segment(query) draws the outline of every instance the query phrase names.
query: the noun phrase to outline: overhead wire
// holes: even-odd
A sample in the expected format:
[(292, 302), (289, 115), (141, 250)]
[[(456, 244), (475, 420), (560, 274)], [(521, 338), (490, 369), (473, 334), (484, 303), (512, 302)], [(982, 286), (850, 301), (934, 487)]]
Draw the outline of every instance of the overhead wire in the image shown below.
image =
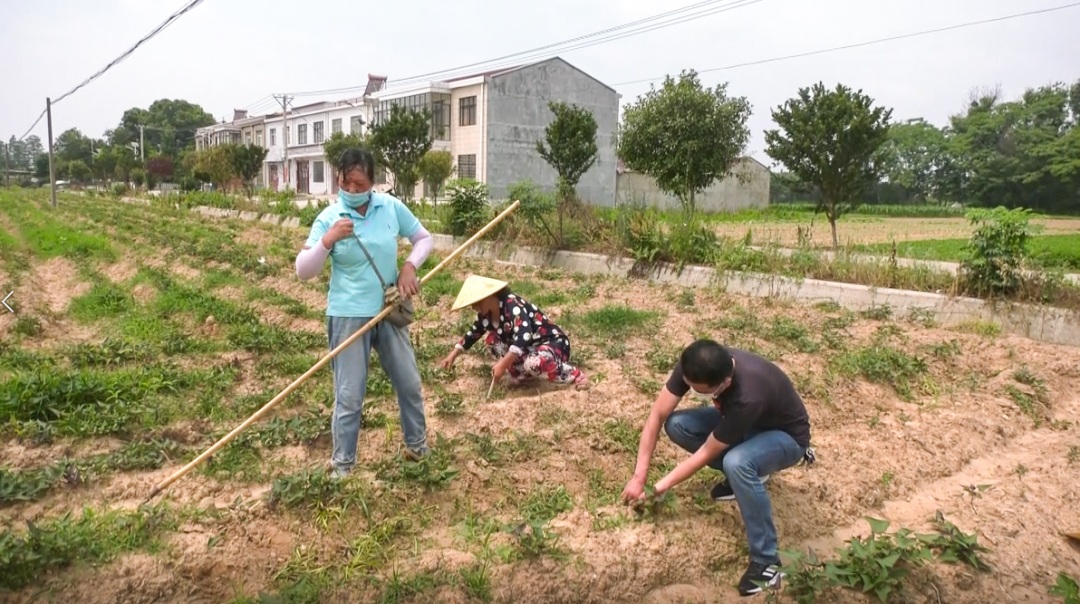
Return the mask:
[[(708, 73), (764, 64), (822, 54), (926, 35), (1029, 16), (1057, 11), (1080, 6), (1080, 1), (1051, 8), (1033, 10), (1000, 17), (962, 23), (950, 26), (877, 39), (846, 45), (759, 60), (752, 61), (720, 67), (698, 70), (699, 74)], [(623, 86), (642, 83), (647, 83), (662, 80), (665, 76), (635, 80), (612, 84), (612, 86)]]
[[(538, 53), (522, 56), (513, 61), (505, 61), (487, 67), (489, 71), (509, 68), (542, 60), (564, 53), (603, 44), (672, 26), (755, 4), (764, 0), (738, 0), (732, 5), (713, 8), (705, 11), (688, 15), (669, 21), (596, 40), (587, 41), (551, 52)], [(392, 83), (388, 88), (396, 88), (415, 84), (417, 80), (398, 80)], [(459, 77), (470, 74), (470, 70), (460, 70), (441, 76), (448, 78)]]
[[(137, 42), (133, 46), (100, 70), (67, 92), (55, 99), (51, 100), (51, 104), (54, 105), (76, 92), (101, 76), (113, 67), (127, 59), (140, 46), (154, 37), (192, 9), (200, 4), (205, 0), (191, 0), (171, 15)], [(48, 109), (46, 108), (23, 137), (27, 136), (40, 121), (41, 117), (45, 115)]]
[[(640, 19), (559, 42), (479, 62), (472, 63), (451, 68), (403, 78), (390, 83), (387, 88), (396, 88), (409, 85), (419, 81), (441, 77), (452, 77), (485, 66), (489, 69), (498, 69), (538, 58), (596, 45), (664, 28), (758, 3), (764, 0), (707, 0)], [(366, 85), (309, 91), (289, 92), (292, 96), (312, 96), (344, 93), (364, 89)], [(707, 9), (627, 31), (619, 31), (701, 8), (709, 5)], [(617, 33), (595, 40), (588, 40), (613, 32)], [(543, 52), (553, 48), (558, 48), (556, 52)], [(569, 44), (570, 48), (559, 48)], [(516, 57), (516, 61), (508, 61)], [(710, 6), (718, 4), (722, 6)]]
[(124, 53), (112, 61), (98, 72), (91, 76), (71, 90), (51, 102), (56, 104), (99, 77), (105, 73), (114, 66), (127, 59), (140, 46), (155, 36), (188, 12), (203, 2), (205, 0), (192, 0), (183, 7), (174, 13), (168, 18)]
[[(504, 62), (509, 59), (519, 58), (528, 55), (534, 55), (538, 52), (560, 47), (615, 32), (703, 7), (732, 0), (707, 0), (698, 3), (671, 10), (617, 26), (528, 50), (510, 54), (487, 60), (460, 66), (455, 68), (436, 71), (409, 77), (396, 81), (399, 82), (406, 82), (439, 76), (452, 72), (456, 72)], [(702, 13), (716, 9), (716, 6), (701, 13), (694, 13), (701, 16), (709, 16)], [(747, 0), (734, 0), (734, 4), (739, 4)]]

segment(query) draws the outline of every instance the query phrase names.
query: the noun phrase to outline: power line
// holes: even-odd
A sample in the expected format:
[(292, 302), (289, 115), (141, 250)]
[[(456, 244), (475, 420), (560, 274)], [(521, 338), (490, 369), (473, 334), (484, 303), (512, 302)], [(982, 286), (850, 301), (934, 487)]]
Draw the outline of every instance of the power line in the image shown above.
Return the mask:
[(47, 113), (48, 109), (46, 107), (38, 117), (28, 130), (18, 139), (20, 142), (25, 139)]
[[(744, 67), (758, 65), (838, 51), (903, 39), (943, 32), (968, 27), (1057, 11), (1080, 6), (1080, 2), (1075, 2), (1070, 4), (977, 21), (968, 22), (950, 26), (873, 40), (841, 46), (795, 54), (713, 68), (698, 71), (699, 74), (728, 70)], [(665, 76), (622, 82), (612, 85), (616, 86), (624, 86), (633, 84), (653, 82), (664, 79)]]
[(173, 14), (148, 34), (141, 39), (127, 51), (115, 59), (99, 71), (71, 90), (63, 95), (52, 101), (54, 105), (84, 86), (88, 84), (102, 75), (114, 66), (125, 60), (141, 45), (158, 34), (186, 13), (200, 4), (204, 0), (191, 0), (188, 4)]
[[(182, 16), (203, 2), (203, 0), (192, 0), (170, 16), (128, 50), (112, 61), (103, 68), (61, 96), (51, 101), (52, 106), (98, 78), (116, 65), (124, 61), (139, 47), (162, 31)], [(47, 108), (38, 117), (33, 124), (19, 140), (24, 140), (47, 113)]]
[[(596, 40), (587, 41), (552, 52), (543, 52), (524, 56), (514, 61), (504, 62), (490, 66), (489, 70), (508, 68), (549, 58), (555, 55), (611, 42), (683, 23), (697, 20), (705, 17), (755, 4), (764, 0), (738, 0), (733, 5), (718, 7), (692, 14), (683, 16), (679, 18)], [(414, 82), (399, 80), (389, 86), (393, 88), (403, 86)], [(460, 70), (455, 73), (444, 74), (444, 77), (458, 77), (469, 73)]]
[[(388, 87), (395, 88), (420, 80), (437, 76), (446, 77), (458, 74), (465, 70), (486, 66), (493, 69), (511, 65), (539, 56), (558, 54), (543, 51), (616, 32), (704, 7), (726, 2), (726, 5), (714, 6), (698, 12), (628, 31), (579, 44), (560, 50), (565, 52), (612, 41), (690, 21), (754, 4), (764, 0), (708, 0), (665, 12), (610, 28), (566, 40), (488, 60), (396, 80)], [(300, 92), (289, 92), (295, 96), (310, 96), (343, 93), (364, 89), (365, 85), (348, 87)], [(508, 63), (507, 60), (518, 56), (516, 61)]]
[(504, 61), (525, 55), (531, 55), (541, 51), (566, 45), (625, 29), (706, 6), (713, 5), (725, 0), (707, 0), (624, 24), (544, 46), (462, 66), (447, 70), (442, 70), (405, 78), (398, 82), (404, 82), (433, 77), (452, 71), (459, 71), (465, 69), (469, 69)]

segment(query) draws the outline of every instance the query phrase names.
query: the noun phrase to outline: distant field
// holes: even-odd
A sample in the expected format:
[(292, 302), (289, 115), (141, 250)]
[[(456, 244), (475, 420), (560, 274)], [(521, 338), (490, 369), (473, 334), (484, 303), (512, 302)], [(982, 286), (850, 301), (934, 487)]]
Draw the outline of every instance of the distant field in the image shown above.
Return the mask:
[[(838, 223), (838, 232), (841, 246), (856, 245), (888, 244), (893, 241), (908, 242), (931, 240), (967, 240), (972, 232), (972, 226), (963, 218), (905, 217), (899, 218), (858, 215), (844, 216)], [(758, 246), (769, 243), (787, 246), (798, 245), (800, 228), (808, 231), (808, 238), (813, 246), (822, 247), (831, 246), (831, 231), (827, 220), (821, 214), (814, 216), (805, 212), (800, 220), (783, 219), (776, 220), (765, 217), (737, 222), (715, 222), (715, 231), (722, 236), (743, 239), (750, 232), (751, 243)], [(1042, 232), (1045, 236), (1080, 235), (1080, 219), (1070, 218), (1039, 218), (1031, 220), (1032, 224), (1042, 227)]]
[[(1061, 234), (1034, 237), (1029, 248), (1034, 257), (1047, 266), (1059, 267), (1071, 270), (1080, 270), (1080, 234)], [(898, 244), (897, 253), (899, 257), (960, 262), (963, 258), (966, 239), (940, 239), (934, 240), (910, 241)], [(873, 253), (889, 253), (891, 243), (879, 243), (877, 244), (857, 246), (859, 250)]]

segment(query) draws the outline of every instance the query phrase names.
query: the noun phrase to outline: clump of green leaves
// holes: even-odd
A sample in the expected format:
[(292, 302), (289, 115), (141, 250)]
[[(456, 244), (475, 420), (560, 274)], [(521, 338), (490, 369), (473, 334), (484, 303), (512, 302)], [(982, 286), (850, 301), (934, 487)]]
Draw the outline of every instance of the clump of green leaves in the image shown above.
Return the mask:
[(487, 224), (489, 219), (488, 192), (486, 185), (475, 180), (454, 180), (445, 186), (449, 197), (449, 225), (451, 234), (455, 236), (467, 236), (471, 235)]
[(892, 385), (897, 394), (906, 399), (910, 399), (913, 385), (926, 378), (928, 371), (928, 365), (922, 357), (908, 354), (884, 342), (879, 341), (855, 350), (844, 352), (834, 360), (835, 367), (839, 372), (849, 375), (860, 375), (872, 382)]
[(325, 468), (319, 468), (312, 470), (303, 470), (295, 474), (280, 477), (275, 480), (267, 497), (267, 503), (272, 508), (280, 506), (291, 509), (335, 505), (345, 503), (350, 496), (351, 491), (345, 481), (336, 480), (330, 476)]
[(86, 563), (107, 562), (123, 552), (143, 547), (163, 531), (175, 529), (175, 520), (163, 507), (143, 507), (131, 512), (118, 511), (102, 512), (86, 507), (77, 519), (70, 511), (59, 518), (50, 519), (39, 525), (29, 521), (25, 533), (7, 529), (0, 533), (0, 588), (17, 590), (29, 585), (44, 573), (52, 569), (64, 568), (77, 561)]
[(67, 464), (56, 464), (56, 465), (17, 472), (6, 468), (0, 468), (0, 503), (4, 503), (35, 500), (53, 488), (65, 475), (67, 468)]
[(426, 489), (434, 489), (446, 487), (460, 472), (454, 465), (453, 447), (457, 444), (456, 439), (450, 440), (439, 434), (436, 438), (435, 446), (431, 448), (430, 452), (418, 461), (399, 458), (388, 460), (379, 465), (376, 471), (377, 477), (388, 482), (401, 483), (413, 483), (421, 485)]
[(889, 602), (890, 595), (902, 589), (904, 579), (913, 569), (935, 560), (948, 563), (962, 562), (980, 571), (989, 571), (990, 567), (979, 555), (990, 550), (978, 544), (976, 535), (964, 533), (949, 521), (938, 510), (933, 521), (937, 534), (918, 534), (904, 527), (891, 534), (886, 533), (890, 522), (867, 517), (872, 533), (866, 537), (854, 537), (847, 541), (848, 547), (838, 550), (839, 559), (822, 561), (811, 551), (806, 554), (799, 552), (783, 552), (791, 561), (785, 567), (785, 592), (799, 604), (812, 604), (824, 592), (833, 587), (840, 587), (873, 594), (882, 603)]
[(536, 519), (515, 525), (507, 525), (503, 529), (515, 538), (518, 550), (523, 557), (531, 559), (538, 558), (546, 555), (556, 558), (562, 558), (565, 554), (558, 546), (560, 536), (545, 525), (545, 521)]
[(1062, 597), (1064, 604), (1080, 604), (1080, 587), (1075, 579), (1063, 572), (1058, 572), (1057, 579), (1055, 585), (1051, 586), (1047, 592), (1051, 595)]
[(992, 209), (971, 209), (966, 217), (975, 228), (965, 249), (966, 258), (961, 263), (960, 272), (968, 287), (979, 295), (1013, 293), (1020, 289), (1024, 281), (1025, 262), (1028, 255), (1028, 244), (1033, 234), (1033, 228), (1030, 222), (1031, 209), (1019, 208), (1008, 210), (1002, 206)]
[(645, 490), (645, 497), (641, 500), (635, 502), (632, 509), (637, 514), (639, 518), (644, 520), (649, 519), (655, 521), (666, 515), (670, 515), (677, 511), (677, 500), (670, 490), (661, 494), (657, 494), (655, 488), (651, 485), (646, 485)]
[(463, 415), (465, 410), (464, 400), (464, 396), (459, 393), (452, 393), (443, 390), (439, 392), (435, 407), (436, 415), (443, 417), (455, 417)]

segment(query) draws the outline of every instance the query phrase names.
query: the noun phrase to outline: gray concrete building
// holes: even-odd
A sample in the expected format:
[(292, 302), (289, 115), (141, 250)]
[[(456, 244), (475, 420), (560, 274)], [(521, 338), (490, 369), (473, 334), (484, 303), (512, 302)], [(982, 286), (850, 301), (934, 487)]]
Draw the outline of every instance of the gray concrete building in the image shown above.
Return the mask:
[[(400, 105), (418, 109), (427, 107), (433, 114), (433, 149), (449, 151), (455, 160), (456, 177), (474, 179), (487, 184), (492, 200), (504, 199), (509, 186), (524, 180), (530, 180), (542, 188), (551, 191), (557, 186), (557, 174), (536, 151), (536, 142), (544, 138), (544, 130), (554, 118), (548, 107), (549, 101), (560, 101), (588, 109), (597, 121), (598, 159), (577, 185), (578, 195), (587, 203), (610, 206), (614, 204), (616, 195), (616, 156), (615, 149), (620, 95), (613, 89), (558, 57), (535, 63), (441, 81), (398, 87), (390, 86), (372, 95), (377, 104), (375, 123), (388, 116), (391, 105)], [(420, 182), (415, 197), (429, 197), (429, 188)]]
[[(730, 175), (718, 181), (695, 197), (696, 210), (704, 212), (732, 212), (752, 208), (764, 208), (769, 205), (771, 180), (769, 168), (752, 157), (747, 156), (738, 159), (733, 167)], [(642, 202), (646, 205), (663, 210), (681, 210), (682, 206), (677, 197), (667, 194), (658, 188), (654, 179), (646, 175), (627, 170), (620, 160), (618, 167), (617, 184), (617, 198), (620, 203)]]

